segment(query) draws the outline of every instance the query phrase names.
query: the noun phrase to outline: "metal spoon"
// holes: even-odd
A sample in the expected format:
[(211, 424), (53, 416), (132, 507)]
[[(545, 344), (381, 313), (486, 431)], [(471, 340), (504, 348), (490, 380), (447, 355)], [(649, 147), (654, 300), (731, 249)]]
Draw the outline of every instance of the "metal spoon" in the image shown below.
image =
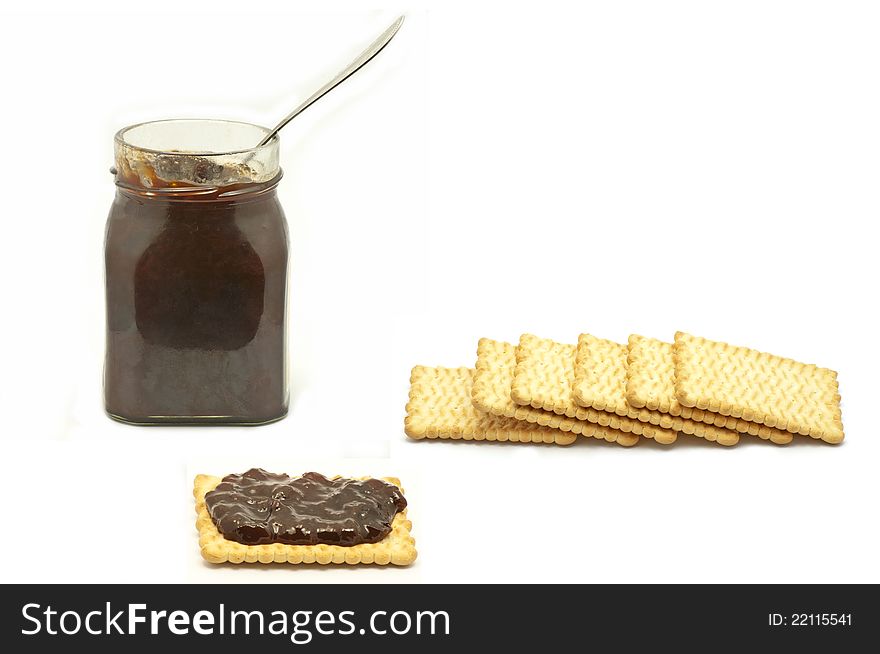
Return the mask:
[(272, 130), (256, 147), (263, 146), (273, 139), (279, 131), (293, 119), (326, 94), (351, 76), (377, 55), (391, 40), (396, 34), (404, 21), (405, 16), (401, 16), (391, 25), (353, 61), (344, 69), (280, 121)]

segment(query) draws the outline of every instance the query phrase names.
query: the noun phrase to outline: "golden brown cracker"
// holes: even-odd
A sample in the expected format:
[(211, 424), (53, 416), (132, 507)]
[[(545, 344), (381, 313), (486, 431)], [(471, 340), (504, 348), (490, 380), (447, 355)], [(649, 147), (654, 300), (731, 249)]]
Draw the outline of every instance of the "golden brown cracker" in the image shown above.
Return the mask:
[(589, 334), (580, 334), (576, 348), (573, 382), (573, 398), (578, 405), (629, 417), (637, 418), (638, 414), (626, 401), (626, 346), (609, 340), (598, 338)]
[[(301, 564), (305, 563), (332, 564), (388, 564), (404, 566), (412, 563), (416, 557), (415, 541), (410, 532), (412, 525), (406, 516), (406, 509), (396, 514), (392, 523), (392, 531), (377, 543), (365, 543), (347, 547), (334, 545), (295, 545), (279, 543), (256, 545), (247, 545), (226, 539), (218, 530), (208, 512), (205, 502), (205, 495), (216, 487), (221, 481), (221, 477), (206, 475), (196, 475), (194, 482), (195, 507), (197, 515), (196, 527), (199, 533), (199, 544), (203, 558), (212, 563), (280, 563)], [(398, 479), (386, 476), (383, 480), (403, 490)]]
[(626, 397), (627, 373), (627, 346), (587, 334), (580, 334), (576, 349), (574, 379), (572, 396), (578, 405), (608, 412), (697, 437), (726, 446), (735, 445), (739, 440), (739, 434), (735, 431), (670, 415), (666, 412), (631, 406)]
[(675, 395), (681, 405), (764, 425), (832, 443), (840, 443), (844, 437), (836, 372), (783, 357), (677, 332), (673, 346), (673, 357), (675, 368)]
[(516, 404), (511, 400), (511, 386), (516, 362), (514, 345), (507, 343), (484, 338), (479, 340), (472, 395), (473, 403), (479, 409), (491, 414), (545, 426), (573, 435), (579, 434), (612, 442), (628, 447), (637, 443), (640, 438), (637, 434), (623, 432), (612, 427), (574, 418), (570, 418), (546, 411)]
[(626, 395), (627, 401), (631, 406), (659, 412), (728, 430), (759, 437), (777, 444), (786, 444), (792, 441), (793, 435), (789, 432), (764, 425), (681, 405), (675, 396), (673, 345), (656, 339), (631, 334), (628, 341)]
[(627, 417), (578, 405), (573, 398), (574, 370), (576, 346), (558, 343), (549, 339), (543, 339), (526, 333), (521, 338), (516, 350), (516, 363), (511, 393), (511, 397), (517, 404), (530, 406), (580, 420), (584, 420), (654, 439), (657, 443), (668, 444), (675, 442), (677, 435), (675, 431)]
[(409, 400), (406, 408), (405, 431), (410, 438), (501, 441), (528, 443), (554, 443), (564, 446), (575, 441), (576, 435), (547, 427), (505, 417), (498, 417), (480, 410), (474, 406), (471, 398), (474, 372), (468, 368), (450, 368), (417, 366), (412, 370)]

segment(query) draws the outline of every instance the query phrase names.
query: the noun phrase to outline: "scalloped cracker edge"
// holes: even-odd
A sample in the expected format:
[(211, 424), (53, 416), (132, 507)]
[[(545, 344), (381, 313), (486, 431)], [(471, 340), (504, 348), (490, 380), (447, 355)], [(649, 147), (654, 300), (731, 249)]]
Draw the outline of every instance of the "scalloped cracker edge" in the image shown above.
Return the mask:
[(836, 371), (750, 349), (677, 332), (672, 346), (675, 369), (675, 395), (680, 405), (756, 423), (836, 444), (844, 439)]
[(537, 424), (573, 435), (580, 435), (616, 443), (626, 447), (634, 445), (641, 439), (638, 435), (588, 421), (571, 418), (528, 406), (519, 406), (511, 400), (511, 386), (516, 363), (515, 346), (508, 343), (481, 338), (478, 345), (472, 396), (473, 404), (481, 410), (496, 415)]
[(529, 334), (523, 334), (515, 351), (516, 362), (511, 390), (511, 399), (518, 404), (553, 412), (559, 415), (595, 423), (650, 438), (661, 444), (670, 444), (676, 441), (677, 431), (613, 413), (577, 405), (573, 397), (576, 345), (563, 344)]
[[(396, 514), (392, 524), (392, 531), (377, 543), (365, 543), (348, 547), (335, 545), (297, 545), (278, 543), (258, 545), (246, 545), (226, 539), (217, 529), (206, 508), (205, 495), (216, 487), (221, 481), (221, 477), (200, 474), (195, 477), (193, 494), (197, 516), (196, 525), (202, 557), (210, 563), (250, 563), (329, 564), (370, 564), (407, 566), (416, 559), (415, 541), (410, 532), (412, 524), (406, 517), (406, 509)], [(403, 492), (399, 479), (391, 477), (380, 478), (398, 487)], [(360, 477), (365, 480), (371, 477)]]

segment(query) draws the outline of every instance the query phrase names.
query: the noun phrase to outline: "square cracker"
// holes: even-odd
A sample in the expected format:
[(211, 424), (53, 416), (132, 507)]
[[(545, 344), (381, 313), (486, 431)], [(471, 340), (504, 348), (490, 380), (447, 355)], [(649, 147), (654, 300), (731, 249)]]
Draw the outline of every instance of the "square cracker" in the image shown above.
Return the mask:
[(417, 366), (412, 370), (409, 400), (406, 408), (405, 433), (411, 438), (502, 441), (526, 443), (555, 443), (561, 445), (568, 445), (576, 440), (576, 435), (514, 419), (491, 415), (475, 408), (471, 399), (474, 371), (468, 368), (450, 368)]
[(676, 398), (682, 405), (754, 422), (833, 443), (840, 443), (844, 437), (836, 372), (831, 370), (750, 349), (677, 332), (673, 346)]
[(627, 417), (697, 437), (726, 446), (735, 445), (739, 440), (739, 435), (736, 431), (697, 421), (644, 407), (638, 408), (628, 403), (626, 390), (628, 369), (627, 346), (587, 334), (580, 334), (576, 350), (574, 380), (572, 395), (578, 405)]
[(681, 405), (675, 395), (675, 370), (672, 344), (655, 339), (632, 334), (628, 339), (626, 382), (626, 399), (631, 406), (642, 408), (684, 418), (697, 423), (704, 423), (740, 433), (747, 433), (778, 444), (786, 444), (792, 441), (793, 435), (789, 432), (757, 423)]
[[(194, 482), (195, 505), (197, 516), (196, 527), (199, 533), (199, 543), (203, 558), (212, 563), (281, 563), (300, 564), (305, 563), (332, 564), (390, 564), (403, 566), (411, 564), (416, 559), (415, 541), (410, 532), (412, 524), (406, 517), (406, 509), (396, 514), (392, 523), (392, 531), (377, 543), (367, 543), (351, 546), (343, 546), (322, 544), (316, 545), (297, 545), (278, 543), (255, 545), (247, 545), (226, 539), (217, 529), (206, 508), (205, 495), (216, 487), (221, 481), (221, 477), (206, 475), (196, 475)], [(398, 478), (386, 477), (381, 479), (398, 487), (403, 492)]]
[(524, 334), (515, 352), (516, 362), (510, 397), (518, 404), (548, 411), (571, 418), (595, 423), (650, 438), (662, 444), (671, 444), (676, 440), (678, 432), (629, 417), (578, 405), (573, 398), (576, 346), (558, 343), (549, 339), (542, 339), (530, 334)]
[(494, 415), (526, 421), (558, 430), (571, 436), (578, 434), (617, 443), (624, 446), (632, 446), (640, 440), (638, 435), (588, 421), (571, 418), (528, 406), (519, 406), (511, 400), (511, 386), (516, 363), (515, 348), (512, 344), (484, 338), (479, 340), (472, 395), (473, 403), (477, 408)]

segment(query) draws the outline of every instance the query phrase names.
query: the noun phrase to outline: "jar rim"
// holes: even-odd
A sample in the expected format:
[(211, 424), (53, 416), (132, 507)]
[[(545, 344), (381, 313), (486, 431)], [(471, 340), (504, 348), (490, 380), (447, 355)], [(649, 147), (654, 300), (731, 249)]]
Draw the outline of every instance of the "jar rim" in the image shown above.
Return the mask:
[(267, 143), (247, 148), (212, 150), (207, 149), (178, 151), (170, 149), (157, 149), (144, 146), (133, 143), (125, 138), (126, 134), (135, 129), (156, 125), (178, 123), (229, 125), (234, 125), (255, 128), (265, 136), (272, 132), (269, 128), (244, 121), (221, 119), (189, 118), (169, 118), (142, 122), (126, 126), (117, 131), (113, 139), (119, 146), (146, 153), (159, 155), (172, 154), (180, 156), (216, 157), (256, 153), (260, 151), (277, 145), (279, 138), (277, 133)]

